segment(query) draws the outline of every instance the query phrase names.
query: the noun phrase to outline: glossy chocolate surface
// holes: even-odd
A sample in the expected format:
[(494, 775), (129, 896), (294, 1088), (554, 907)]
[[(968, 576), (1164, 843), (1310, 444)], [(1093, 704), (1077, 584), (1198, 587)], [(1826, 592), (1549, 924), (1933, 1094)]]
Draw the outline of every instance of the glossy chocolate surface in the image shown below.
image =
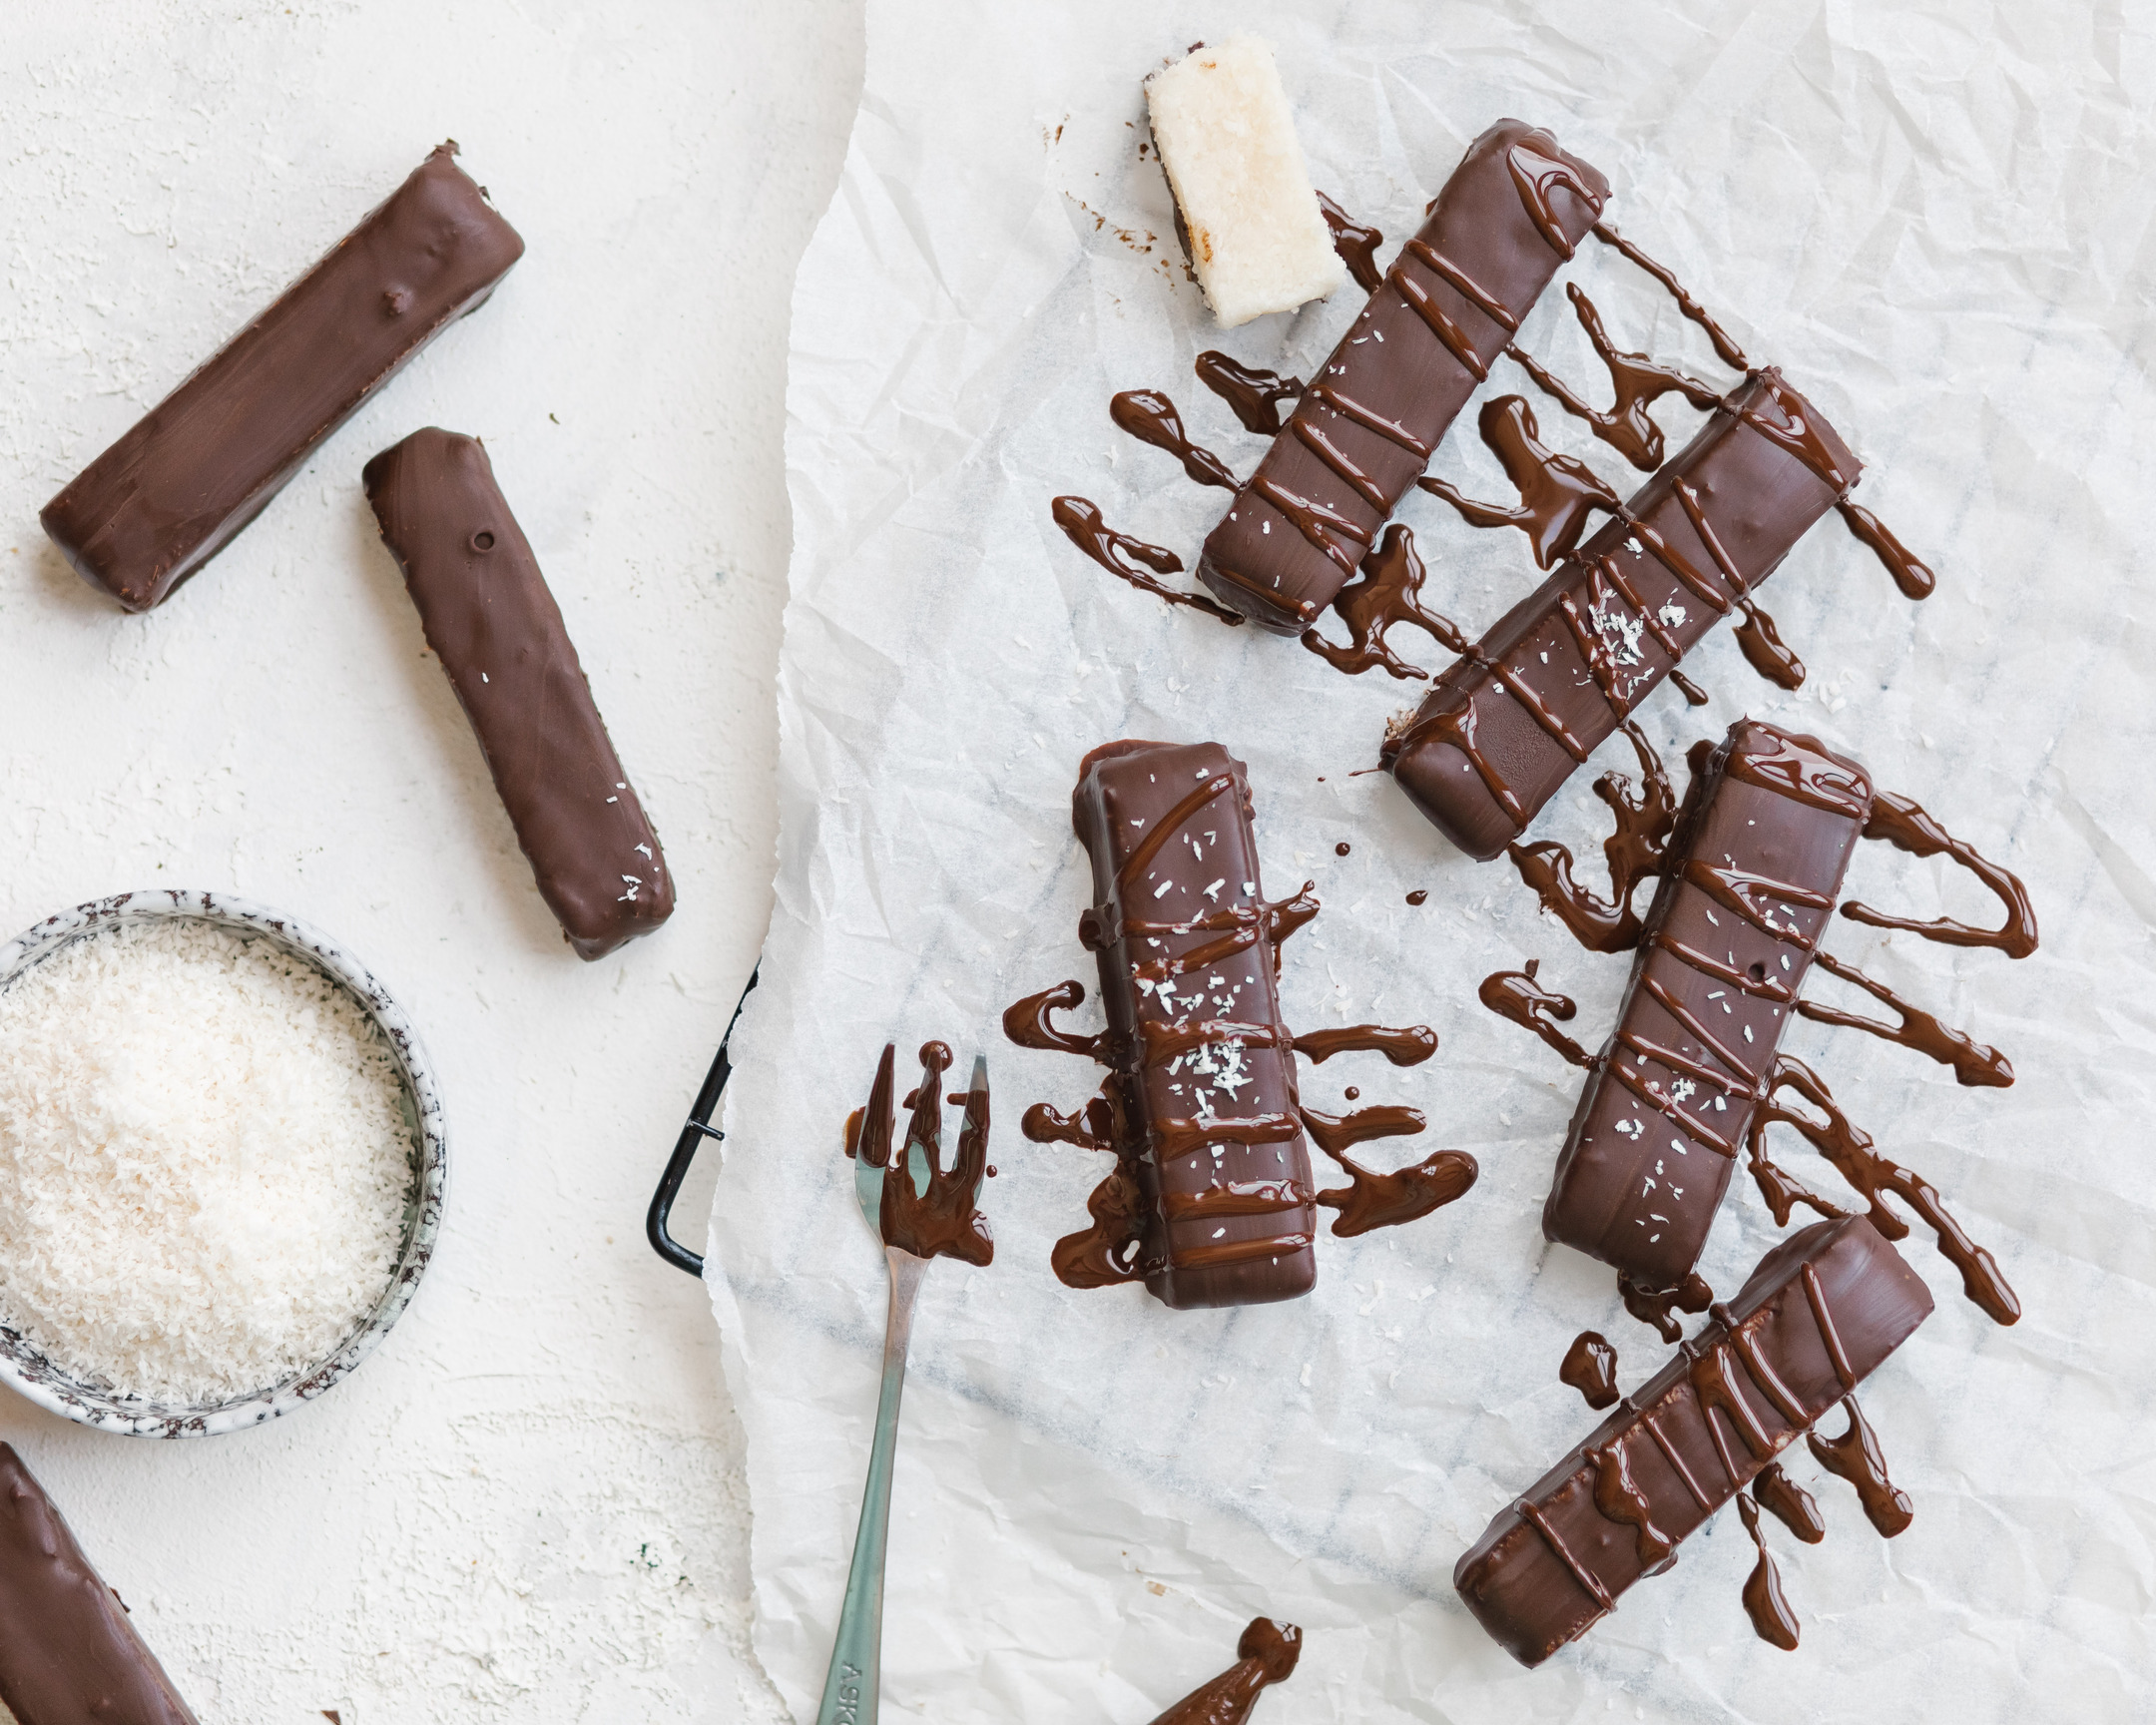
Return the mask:
[(1299, 1626), (1256, 1617), (1246, 1627), (1237, 1645), (1238, 1663), (1158, 1715), (1150, 1725), (1246, 1725), (1263, 1690), (1290, 1678), (1299, 1663), (1303, 1634)]
[(1872, 807), (1872, 786), (1863, 768), (1810, 739), (1749, 720), (1738, 723), (1712, 757), (1678, 827), (1610, 1042), (1586, 1080), (1543, 1212), (1544, 1235), (1599, 1258), (1645, 1288), (1676, 1288), (1697, 1263), (1759, 1102), (1767, 1093), (1779, 1044)]
[(60, 1513), (10, 1445), (0, 1441), (0, 1701), (19, 1725), (198, 1725), (195, 1717), (134, 1629), (120, 1598), (98, 1577)]
[(1309, 384), (1264, 459), (1205, 543), (1198, 578), (1224, 602), (1275, 631), (1297, 633), (1308, 627), (1342, 587), (1527, 312), (1601, 213), (1609, 186), (1595, 169), (1564, 152), (1548, 134), (1507, 119), (1477, 137), (1361, 313)]
[(1932, 1311), (1926, 1287), (1864, 1217), (1844, 1217), (1807, 1226), (1768, 1254), (1736, 1299), (1643, 1388), (1623, 1400), (1595, 1432), (1499, 1515), (1454, 1567), (1454, 1586), (1483, 1627), (1520, 1662), (1534, 1666), (1608, 1613), (1631, 1584), (1668, 1563), (1676, 1545), (1728, 1502), (1882, 1363)]
[(1629, 499), (1625, 517), (1606, 522), (1460, 660), (1439, 675), (1412, 721), (1387, 738), (1380, 758), (1412, 802), (1461, 850), (1478, 859), (1492, 859), (1523, 831), (1572, 773), (1673, 670), (1683, 654), (1773, 572), (1807, 530), (1857, 481), (1861, 466), (1831, 425), (1772, 369), (1741, 383), (1687, 447)]
[(1104, 1092), (1118, 1125), (1113, 1137), (1139, 1147), (1127, 1174), (1137, 1185), (1145, 1216), (1140, 1260), (1148, 1289), (1173, 1308), (1220, 1306), (1292, 1299), (1314, 1285), (1316, 1216), (1309, 1149), (1299, 1114), (1295, 1052), (1277, 997), (1280, 909), (1264, 901), (1246, 768), (1219, 746), (1123, 741), (1086, 756), (1073, 802), (1073, 825), (1093, 863), (1095, 902), (1081, 926), (1081, 939), (1096, 953), (1108, 1030), (1101, 1052), (1112, 1068)]
[(481, 303), (523, 253), (523, 242), (454, 162), (455, 145), (447, 142), (307, 273), (64, 488), (40, 514), (46, 531), (82, 577), (134, 612), (155, 607), (250, 523), (322, 442), (445, 326)]
[(556, 606), (531, 549), (495, 482), (485, 448), (473, 437), (427, 427), (374, 457), (364, 468), (364, 485), (385, 541), (402, 569), (426, 636), (469, 719), (542, 894), (579, 956), (594, 960), (666, 921), (674, 906), (674, 887), (656, 835), (614, 750)]

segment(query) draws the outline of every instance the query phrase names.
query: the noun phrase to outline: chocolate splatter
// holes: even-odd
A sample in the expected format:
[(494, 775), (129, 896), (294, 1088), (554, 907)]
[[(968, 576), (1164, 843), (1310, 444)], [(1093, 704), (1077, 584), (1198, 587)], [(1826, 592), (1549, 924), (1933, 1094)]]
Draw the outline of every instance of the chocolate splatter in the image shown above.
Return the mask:
[(1600, 1333), (1584, 1330), (1571, 1343), (1560, 1366), (1559, 1380), (1582, 1395), (1590, 1408), (1598, 1411), (1612, 1406), (1620, 1399), (1615, 1380), (1616, 1351)]
[(1468, 499), (1448, 481), (1426, 475), (1415, 484), (1449, 503), (1469, 524), (1481, 528), (1516, 527), (1527, 534), (1537, 566), (1545, 570), (1574, 551), (1594, 511), (1623, 515), (1624, 502), (1593, 470), (1575, 458), (1550, 449), (1539, 440), (1539, 425), (1524, 395), (1503, 395), (1486, 402), (1477, 417), (1481, 438), (1498, 459), (1522, 500), (1516, 508)]
[(1108, 528), (1097, 505), (1082, 497), (1067, 495), (1053, 499), (1052, 516), (1056, 524), (1078, 548), (1112, 574), (1173, 604), (1197, 609), (1231, 626), (1241, 626), (1247, 619), (1204, 596), (1173, 590), (1143, 571), (1148, 568), (1157, 574), (1181, 573), (1185, 566), (1173, 552)]
[(1563, 994), (1542, 989), (1536, 980), (1540, 960), (1530, 958), (1522, 970), (1493, 972), (1479, 985), (1478, 996), (1484, 1006), (1535, 1034), (1571, 1064), (1592, 1070), (1597, 1062), (1575, 1041), (1555, 1027), (1576, 1017), (1577, 1003)]
[(1349, 628), (1350, 643), (1338, 647), (1313, 628), (1302, 633), (1303, 646), (1327, 659), (1335, 668), (1354, 675), (1379, 666), (1396, 679), (1424, 678), (1428, 674), (1398, 658), (1385, 642), (1387, 629), (1401, 623), (1422, 629), (1450, 652), (1465, 653), (1471, 644), (1452, 621), (1422, 607), (1419, 598), (1426, 571), (1409, 529), (1401, 523), (1388, 526), (1379, 545), (1362, 558), (1359, 577), (1342, 588), (1331, 604)]

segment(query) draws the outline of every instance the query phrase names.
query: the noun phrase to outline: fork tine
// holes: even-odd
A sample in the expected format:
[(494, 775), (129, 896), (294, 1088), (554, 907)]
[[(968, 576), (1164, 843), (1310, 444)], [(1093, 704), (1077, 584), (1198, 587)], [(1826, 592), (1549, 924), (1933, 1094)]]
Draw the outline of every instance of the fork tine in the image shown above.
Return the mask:
[(872, 1167), (883, 1168), (889, 1164), (895, 1115), (892, 1099), (894, 1084), (894, 1044), (886, 1042), (865, 1107), (848, 1118), (845, 1133), (845, 1153)]
[(967, 1191), (977, 1196), (985, 1171), (990, 1121), (990, 1102), (987, 1063), (984, 1055), (977, 1055), (973, 1067), (970, 1088), (966, 1097), (963, 1123), (953, 1173)]

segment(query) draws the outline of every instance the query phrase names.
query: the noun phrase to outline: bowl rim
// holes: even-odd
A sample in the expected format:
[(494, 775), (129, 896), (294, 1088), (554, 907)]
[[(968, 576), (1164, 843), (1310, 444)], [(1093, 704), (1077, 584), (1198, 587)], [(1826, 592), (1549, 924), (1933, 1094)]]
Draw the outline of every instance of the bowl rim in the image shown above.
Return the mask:
[(195, 1407), (121, 1396), (82, 1384), (12, 1327), (0, 1322), (0, 1383), (43, 1409), (90, 1428), (126, 1436), (172, 1438), (211, 1436), (251, 1429), (295, 1411), (342, 1381), (376, 1348), (410, 1303), (439, 1238), (446, 1179), (446, 1136), (442, 1105), (432, 1066), (406, 1013), (384, 985), (339, 942), (297, 917), (235, 894), (208, 890), (158, 887), (119, 893), (53, 913), (0, 947), (0, 991), (64, 947), (117, 925), (173, 918), (198, 920), (274, 942), (318, 969), (357, 1000), (385, 1036), (412, 1111), (418, 1164), (417, 1199), (409, 1208), (401, 1253), (381, 1297), (363, 1323), (326, 1359), (271, 1387), (214, 1405)]

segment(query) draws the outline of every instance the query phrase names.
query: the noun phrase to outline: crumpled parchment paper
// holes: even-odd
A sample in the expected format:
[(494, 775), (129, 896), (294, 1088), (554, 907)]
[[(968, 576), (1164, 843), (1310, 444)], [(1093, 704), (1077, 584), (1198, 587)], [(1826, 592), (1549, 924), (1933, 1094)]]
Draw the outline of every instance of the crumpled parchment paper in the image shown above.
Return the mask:
[[(900, 1443), (885, 1625), (885, 1706), (942, 1720), (1141, 1721), (1227, 1662), (1241, 1621), (1263, 1611), (1307, 1626), (1303, 1671), (1263, 1704), (1269, 1720), (2129, 1718), (2149, 1704), (2156, 1340), (2148, 1119), (2155, 1082), (2150, 760), (2156, 703), (2137, 553), (2152, 438), (2150, 40), (2125, 21), (2070, 6), (1467, 6), (953, 8), (872, 3), (865, 89), (843, 176), (797, 284), (788, 444), (797, 538), (781, 677), (783, 831), (775, 921), (736, 1053), (709, 1278), (748, 1441), (759, 1654), (797, 1714), (812, 1715), (842, 1586), (867, 1448), (885, 1281), (838, 1146), (885, 1038), (988, 1049), (997, 1103), (991, 1270), (936, 1266), (923, 1292)], [(1596, 1419), (1555, 1376), (1566, 1343), (1589, 1326), (1617, 1341), (1627, 1388), (1666, 1357), (1596, 1264), (1542, 1242), (1537, 1219), (1578, 1076), (1474, 1001), (1481, 976), (1538, 954), (1591, 1045), (1607, 1032), (1627, 965), (1579, 951), (1511, 871), (1454, 855), (1371, 765), (1384, 720), (1420, 686), (1339, 675), (1295, 642), (1169, 610), (1086, 562), (1050, 524), (1049, 498), (1072, 491), (1189, 561), (1224, 501), (1109, 425), (1112, 390), (1165, 387), (1197, 437), (1246, 473), (1261, 447), (1191, 375), (1202, 347), (1307, 374), (1352, 314), (1354, 293), (1221, 335), (1181, 271), (1137, 82), (1160, 58), (1234, 25), (1275, 39), (1317, 183), (1398, 245), (1473, 134), (1505, 114), (1544, 124), (1613, 180), (1611, 217), (1819, 403), (1869, 463), (1861, 496), (1939, 571), (1937, 595), (1911, 606), (1831, 519), (1793, 553), (1763, 596), (1812, 674), (1794, 698), (1758, 681), (1722, 630), (1687, 665), (1715, 699), (1697, 712), (1666, 688), (1642, 715), (1670, 763), (1747, 711), (1848, 749), (2030, 884), (2044, 943), (2025, 963), (1837, 922), (1828, 945), (2011, 1056), (2010, 1091), (1957, 1090), (1944, 1068), (1856, 1032), (1800, 1023), (1788, 1038), (1886, 1148), (1930, 1176), (2019, 1290), (2026, 1317), (2001, 1331), (1970, 1306), (1921, 1229), (1904, 1246), (1940, 1309), (1863, 1392), (1916, 1522), (1884, 1544), (1845, 1487), (1799, 1458), (1832, 1530), (1810, 1549), (1769, 1527), (1805, 1636), (1794, 1657), (1755, 1640), (1738, 1601), (1752, 1546), (1727, 1515), (1578, 1645), (1529, 1674), (1483, 1637), (1450, 1589), (1455, 1556)], [(1309, 1102), (1409, 1100), (1432, 1120), (1402, 1158), (1456, 1145), (1480, 1159), (1480, 1184), (1432, 1218), (1351, 1241), (1321, 1236), (1318, 1292), (1290, 1306), (1177, 1315), (1135, 1290), (1072, 1293), (1047, 1267), (1106, 1160), (1018, 1137), (1026, 1103), (1079, 1104), (1097, 1077), (1081, 1060), (1010, 1048), (997, 1016), (1019, 994), (1094, 971), (1074, 932), (1089, 887), (1067, 815), (1080, 754), (1118, 736), (1220, 740), (1250, 763), (1269, 891), (1315, 879), (1326, 913), (1285, 948), (1291, 1022), (1427, 1021), (1443, 1046), (1418, 1070), (1359, 1055), (1309, 1070)], [(1402, 509), (1431, 565), (1428, 601), (1479, 633), (1536, 579), (1520, 534), (1475, 532), (1419, 495)], [(1646, 279), (1593, 246), (1571, 267), (1618, 336), (1727, 382), (1705, 341)], [(1867, 845), (1848, 895), (1923, 914), (1992, 912), (1965, 874)], [(1778, 1234), (1740, 1178), (1701, 1269), (1726, 1293)], [(1556, 288), (1523, 339), (1598, 400), (1607, 388)], [(1600, 863), (1593, 772), (1631, 764), (1618, 738), (1537, 826)], [(1434, 463), (1478, 496), (1508, 497), (1467, 413)], [(1630, 490), (1638, 478), (1539, 398), (1544, 433)], [(1794, 1141), (1784, 1159), (1830, 1195), (1835, 1176)], [(1673, 449), (1698, 420), (1667, 411)]]

